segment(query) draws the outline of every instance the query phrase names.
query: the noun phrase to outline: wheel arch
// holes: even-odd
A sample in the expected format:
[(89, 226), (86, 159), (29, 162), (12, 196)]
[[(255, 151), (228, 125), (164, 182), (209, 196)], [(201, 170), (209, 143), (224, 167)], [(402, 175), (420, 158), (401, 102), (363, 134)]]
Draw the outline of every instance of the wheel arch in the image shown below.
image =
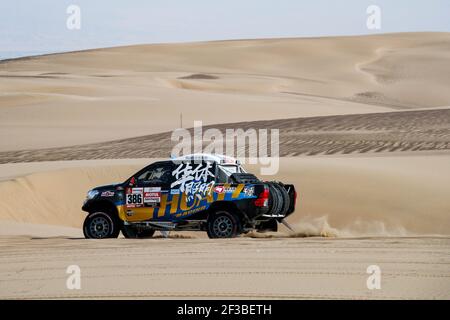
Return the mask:
[(111, 202), (107, 200), (98, 200), (90, 203), (85, 207), (86, 211), (90, 213), (101, 211), (109, 214), (112, 218), (120, 220), (118, 213), (117, 207)]
[(210, 207), (208, 208), (207, 213), (207, 217), (211, 214), (213, 214), (218, 211), (221, 210), (229, 211), (236, 214), (236, 215), (244, 221), (248, 220), (247, 214), (238, 208), (238, 206), (232, 201), (217, 201), (213, 203), (212, 203)]

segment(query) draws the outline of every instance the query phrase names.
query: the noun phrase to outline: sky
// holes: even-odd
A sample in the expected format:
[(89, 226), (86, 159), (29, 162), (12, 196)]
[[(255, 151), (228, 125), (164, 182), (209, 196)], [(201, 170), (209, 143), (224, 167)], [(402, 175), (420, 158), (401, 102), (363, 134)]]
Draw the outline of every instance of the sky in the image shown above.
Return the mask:
[[(56, 52), (134, 44), (180, 42), (251, 38), (298, 37), (349, 35), (417, 31), (441, 31), (450, 32), (450, 0), (316, 0), (312, 1), (288, 0), (101, 0), (0, 0), (0, 57), (19, 55), (24, 52), (35, 53)], [(366, 23), (368, 16), (366, 10), (369, 5), (378, 5), (381, 10), (381, 28), (376, 30), (368, 29)], [(71, 30), (66, 27), (69, 15), (66, 11), (70, 5), (77, 5), (80, 9), (80, 29)]]

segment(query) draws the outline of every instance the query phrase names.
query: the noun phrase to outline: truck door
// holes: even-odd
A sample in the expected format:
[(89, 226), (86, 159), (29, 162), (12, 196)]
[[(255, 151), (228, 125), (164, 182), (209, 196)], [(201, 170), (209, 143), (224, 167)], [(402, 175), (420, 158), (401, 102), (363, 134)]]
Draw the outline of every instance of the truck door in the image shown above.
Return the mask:
[(156, 217), (155, 215), (160, 207), (161, 203), (161, 199), (169, 193), (172, 178), (173, 162), (164, 162), (151, 165), (133, 177), (131, 183), (125, 190), (125, 209), (128, 221), (139, 221), (152, 219)]
[(197, 212), (202, 211), (207, 209), (212, 201), (212, 190), (215, 184), (216, 168), (215, 162), (207, 161), (183, 161), (175, 164), (175, 168), (172, 173), (173, 179), (171, 186), (171, 193), (178, 196), (170, 201), (177, 202), (179, 198), (179, 210), (175, 212), (171, 209), (170, 213), (174, 213), (176, 218), (185, 218)]

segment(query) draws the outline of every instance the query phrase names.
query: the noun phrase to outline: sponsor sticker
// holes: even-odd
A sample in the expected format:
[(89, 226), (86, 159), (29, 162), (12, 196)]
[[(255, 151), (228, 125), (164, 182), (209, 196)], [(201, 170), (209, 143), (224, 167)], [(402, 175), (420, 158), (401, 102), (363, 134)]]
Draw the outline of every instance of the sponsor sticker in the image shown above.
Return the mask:
[(175, 195), (180, 194), (180, 190), (178, 189), (171, 189), (170, 192), (170, 194)]
[(159, 187), (146, 187), (145, 189), (144, 187), (143, 199), (144, 203), (159, 203), (161, 200), (161, 188)]
[(161, 202), (161, 198), (159, 193), (144, 193), (144, 203), (150, 203)]
[(144, 192), (144, 198), (149, 197), (160, 197), (161, 195), (161, 193), (159, 192)]
[(128, 190), (127, 188), (126, 201), (126, 205), (129, 207), (139, 207), (143, 205), (143, 188), (129, 188)]
[(252, 186), (248, 186), (243, 189), (243, 193), (247, 196), (253, 196), (254, 194), (254, 187)]
[(146, 187), (148, 188), (144, 188), (144, 203), (150, 203), (161, 202), (161, 188), (159, 187)]
[(214, 188), (214, 192), (219, 193), (233, 193), (236, 189), (236, 187), (227, 187), (221, 186), (217, 186)]
[(110, 197), (114, 196), (115, 193), (111, 191), (105, 191), (101, 193), (101, 196), (104, 197)]

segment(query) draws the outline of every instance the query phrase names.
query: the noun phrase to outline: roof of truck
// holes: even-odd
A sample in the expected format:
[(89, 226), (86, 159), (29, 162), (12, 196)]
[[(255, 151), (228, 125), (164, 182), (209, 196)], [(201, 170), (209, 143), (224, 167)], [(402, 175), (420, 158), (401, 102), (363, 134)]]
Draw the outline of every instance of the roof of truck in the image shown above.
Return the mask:
[(194, 160), (210, 161), (215, 162), (219, 164), (230, 164), (239, 165), (240, 163), (237, 159), (225, 155), (215, 154), (200, 153), (196, 153), (194, 154), (190, 154), (174, 158), (171, 160), (178, 161), (196, 161)]

